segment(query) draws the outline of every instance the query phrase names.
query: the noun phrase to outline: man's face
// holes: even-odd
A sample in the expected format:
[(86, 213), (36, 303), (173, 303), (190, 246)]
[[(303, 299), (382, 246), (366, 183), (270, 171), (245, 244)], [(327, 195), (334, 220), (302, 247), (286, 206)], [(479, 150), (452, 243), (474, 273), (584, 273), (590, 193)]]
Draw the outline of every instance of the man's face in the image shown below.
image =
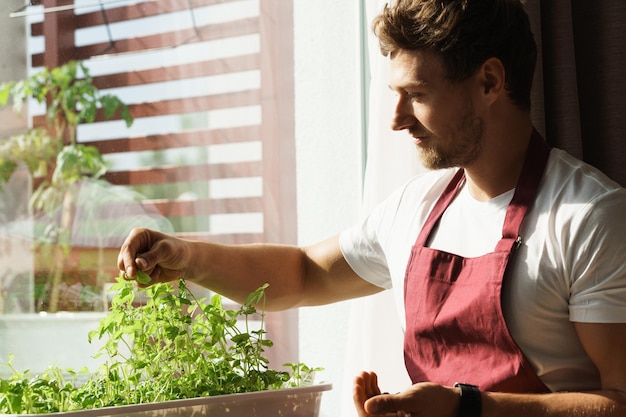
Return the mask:
[(397, 102), (392, 123), (393, 130), (406, 130), (413, 137), (425, 167), (432, 169), (467, 166), (476, 160), (480, 152), (483, 129), (483, 122), (475, 113), (471, 95), (471, 80), (457, 81), (453, 82), (445, 77), (445, 70), (439, 57), (427, 51), (398, 50), (391, 55), (391, 75), (390, 88), (397, 93)]

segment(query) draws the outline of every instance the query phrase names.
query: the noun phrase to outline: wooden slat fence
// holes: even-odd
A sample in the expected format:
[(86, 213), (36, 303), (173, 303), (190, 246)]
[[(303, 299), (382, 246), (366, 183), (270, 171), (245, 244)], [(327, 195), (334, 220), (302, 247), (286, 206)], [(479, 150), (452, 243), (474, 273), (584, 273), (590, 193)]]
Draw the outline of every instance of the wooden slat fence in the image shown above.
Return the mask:
[[(136, 123), (128, 130), (121, 121), (106, 121), (100, 113), (96, 124), (78, 127), (78, 142), (95, 145), (112, 165), (105, 178), (113, 184), (138, 191), (147, 196), (141, 203), (171, 220), (179, 236), (229, 243), (269, 242), (296, 243), (296, 220), (292, 0), (136, 0), (87, 9), (83, 8), (44, 14), (30, 23), (30, 36), (44, 46), (32, 51), (29, 64), (32, 70), (45, 66), (52, 68), (73, 59), (84, 60), (100, 90), (120, 96), (128, 105)], [(276, 344), (269, 361), (278, 364), (297, 361), (297, 312), (267, 314), (266, 329)], [(121, 220), (127, 211), (115, 201), (106, 201), (88, 212), (104, 224)], [(98, 262), (103, 262), (115, 269), (114, 256), (125, 234), (106, 239), (109, 248), (97, 252)], [(42, 0), (42, 7), (47, 8), (74, 4), (74, 0)], [(40, 111), (32, 118), (35, 126), (44, 124)]]
[[(79, 127), (78, 141), (96, 146), (113, 165), (105, 178), (113, 184), (134, 188), (148, 195), (143, 204), (151, 206), (170, 219), (179, 235), (230, 243), (262, 241), (292, 243), (296, 242), (293, 83), (292, 0), (235, 1), (231, 0), (161, 0), (155, 1), (111, 3), (105, 7), (48, 13), (30, 25), (32, 39), (43, 38), (46, 47), (31, 54), (31, 68), (56, 66), (73, 59), (83, 60), (90, 69), (96, 84), (102, 91), (117, 94), (128, 104), (136, 124), (128, 131), (98, 115), (96, 126)], [(215, 160), (211, 157), (217, 149), (235, 145), (233, 152), (247, 154), (238, 159)], [(72, 4), (72, 0), (43, 0), (44, 8)], [(187, 56), (170, 59), (177, 50), (190, 55), (206, 50), (210, 56)], [(232, 232), (212, 219), (217, 214), (220, 222), (231, 221), (235, 226)], [(222, 192), (213, 196), (211, 184), (221, 182)], [(230, 51), (226, 45), (244, 44), (241, 53)], [(227, 180), (239, 180), (229, 196)], [(43, 115), (35, 115), (32, 124), (43, 125)], [(230, 119), (221, 122), (220, 114), (231, 114)], [(131, 29), (147, 27), (152, 31), (135, 32)], [(163, 90), (168, 97), (151, 98)], [(241, 222), (253, 224), (246, 231)], [(180, 188), (180, 195), (170, 195)]]

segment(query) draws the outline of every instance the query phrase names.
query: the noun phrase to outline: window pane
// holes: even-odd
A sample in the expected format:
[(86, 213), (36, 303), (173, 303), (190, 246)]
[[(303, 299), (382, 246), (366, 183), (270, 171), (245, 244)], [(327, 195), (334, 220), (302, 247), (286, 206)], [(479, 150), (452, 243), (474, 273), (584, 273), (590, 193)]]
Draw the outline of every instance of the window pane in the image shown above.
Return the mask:
[[(65, 132), (57, 132), (47, 118), (47, 103), (29, 100), (23, 125), (2, 131), (3, 150), (25, 141), (9, 137), (30, 127), (44, 127), (52, 138), (39, 158), (49, 163), (21, 168), (4, 186), (0, 206), (0, 245), (7, 250), (0, 251), (0, 313), (1, 331), (12, 332), (22, 316), (31, 321), (37, 312), (81, 312), (64, 318), (88, 318), (83, 312), (106, 312), (109, 296), (106, 289), (117, 274), (116, 258), (119, 247), (133, 226), (151, 227), (182, 236), (228, 243), (269, 242), (296, 243), (292, 20), (291, 0), (197, 0), (193, 2), (114, 2), (101, 7), (83, 7), (90, 2), (75, 1), (75, 8), (46, 14), (41, 6), (26, 7), (28, 15), (21, 21), (30, 33), (24, 45), (29, 61), (22, 67), (24, 76), (65, 65), (69, 60), (81, 60), (99, 91), (122, 99), (135, 121), (128, 128), (119, 111), (110, 117), (100, 108), (93, 123), (83, 123)], [(66, 187), (49, 187), (56, 159), (54, 144), (70, 145), (75, 131), (75, 144), (94, 146), (102, 156), (108, 170), (98, 181), (88, 175)], [(86, 331), (72, 341), (63, 335), (67, 355), (55, 350), (47, 356), (24, 351), (22, 345), (0, 343), (0, 357), (16, 353), (15, 367), (38, 371), (56, 361), (63, 366), (82, 367), (76, 351), (86, 349)], [(19, 333), (32, 337), (25, 343), (41, 347), (34, 325)], [(286, 320), (268, 318), (268, 327), (279, 331), (294, 317)], [(29, 204), (31, 196), (46, 189), (40, 206)], [(278, 363), (296, 360), (296, 352), (287, 349)], [(30, 140), (28, 152), (34, 155), (35, 141)], [(68, 0), (59, 0), (54, 4), (69, 4)]]

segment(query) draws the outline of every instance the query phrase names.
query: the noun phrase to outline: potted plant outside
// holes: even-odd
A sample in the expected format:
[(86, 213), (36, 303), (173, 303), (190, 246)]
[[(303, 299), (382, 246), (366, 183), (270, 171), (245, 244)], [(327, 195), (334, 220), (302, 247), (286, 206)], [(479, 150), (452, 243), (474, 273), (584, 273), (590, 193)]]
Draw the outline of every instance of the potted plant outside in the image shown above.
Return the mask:
[[(60, 288), (65, 267), (70, 256), (72, 229), (76, 213), (77, 185), (80, 181), (95, 181), (106, 172), (106, 164), (97, 148), (76, 142), (77, 125), (93, 122), (101, 108), (105, 118), (112, 118), (119, 112), (128, 127), (134, 122), (126, 106), (117, 96), (101, 93), (95, 86), (87, 68), (80, 62), (73, 61), (51, 70), (46, 68), (23, 80), (0, 84), (0, 105), (7, 105), (11, 98), (15, 112), (21, 112), (25, 103), (31, 99), (46, 106), (46, 128), (32, 128), (0, 141), (0, 190), (20, 165), (26, 166), (36, 185), (30, 201), (33, 216), (40, 220), (35, 222), (36, 245), (38, 265), (46, 269), (41, 284), (36, 287), (34, 310), (54, 313), (60, 310)], [(103, 282), (97, 282), (95, 286), (101, 289), (100, 300), (105, 300)], [(106, 311), (106, 304), (100, 303), (99, 310)]]
[[(100, 111), (107, 120), (119, 114), (128, 127), (134, 122), (126, 105), (116, 96), (102, 93), (96, 88), (87, 68), (80, 62), (73, 61), (57, 68), (42, 70), (25, 79), (0, 84), (0, 105), (12, 105), (15, 112), (21, 112), (28, 101), (45, 105), (45, 126), (31, 128), (0, 140), (0, 191), (7, 187), (16, 192), (14, 179), (27, 172), (30, 179), (20, 186), (29, 213), (23, 215), (26, 220), (14, 222), (0, 238), (0, 243), (12, 251), (0, 251), (0, 265), (10, 265), (14, 270), (0, 270), (0, 354), (0, 358), (15, 352), (15, 365), (40, 372), (54, 359), (64, 366), (76, 367), (97, 352), (98, 346), (88, 344), (84, 335), (98, 323), (108, 309), (108, 288), (111, 284), (112, 249), (107, 249), (97, 241), (111, 231), (122, 237), (134, 226), (116, 217), (98, 230), (90, 230), (103, 222), (92, 214), (113, 201), (137, 212), (134, 221), (170, 232), (166, 219), (147, 216), (137, 196), (122, 187), (115, 187), (101, 179), (107, 168), (99, 151), (93, 146), (77, 143), (76, 135), (79, 124), (94, 122)], [(90, 231), (95, 246), (76, 245), (73, 238)], [(17, 196), (9, 194), (7, 200), (14, 200)], [(28, 251), (28, 256), (18, 254)]]

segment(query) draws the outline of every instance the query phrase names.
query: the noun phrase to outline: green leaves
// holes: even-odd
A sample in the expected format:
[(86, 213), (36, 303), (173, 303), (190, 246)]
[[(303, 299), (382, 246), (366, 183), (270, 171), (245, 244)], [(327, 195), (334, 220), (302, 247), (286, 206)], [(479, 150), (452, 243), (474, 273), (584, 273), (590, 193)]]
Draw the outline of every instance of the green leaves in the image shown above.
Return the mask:
[(65, 146), (58, 155), (56, 165), (52, 178), (53, 183), (57, 184), (61, 183), (70, 184), (83, 178), (87, 177), (100, 178), (106, 171), (106, 166), (102, 157), (97, 148), (90, 146), (79, 144)]
[(137, 281), (138, 282), (143, 285), (147, 285), (151, 282), (152, 278), (146, 273), (142, 271), (137, 271), (136, 279)]
[(246, 300), (244, 304), (246, 306), (250, 306), (258, 304), (263, 298), (264, 300), (265, 293), (265, 289), (267, 289), (269, 285), (267, 283), (262, 286), (247, 296)]
[(0, 380), (0, 412), (12, 414), (37, 413), (54, 413), (67, 408), (72, 402), (72, 397), (75, 392), (75, 382), (79, 373), (69, 370), (63, 370), (56, 367), (50, 367), (40, 376), (31, 379), (29, 372), (18, 372), (12, 366), (12, 356), (7, 364), (14, 372), (8, 380)]
[[(108, 119), (112, 118), (119, 109), (121, 117), (125, 122), (128, 128), (132, 125), (133, 119), (128, 108), (117, 96), (109, 95), (102, 95), (99, 99), (100, 104), (104, 111), (104, 116)], [(92, 108), (93, 113), (95, 116), (95, 108)], [(89, 116), (91, 117), (91, 113)], [(93, 121), (93, 117), (91, 120)]]
[(50, 167), (52, 162), (61, 148), (59, 144), (52, 139), (43, 129), (31, 129), (23, 133), (17, 134), (0, 142), (0, 187), (4, 181), (8, 181), (20, 162), (25, 164), (31, 174), (35, 178), (45, 177), (47, 172)]
[(5, 106), (7, 103), (10, 96), (11, 90), (13, 87), (14, 83), (10, 82), (6, 83), (7, 82), (0, 84), (0, 105)]
[[(134, 122), (127, 107), (118, 97), (108, 94), (102, 94), (95, 85), (87, 67), (80, 61), (71, 61), (63, 65), (50, 70), (46, 68), (26, 79), (4, 83), (0, 87), (0, 105), (7, 105), (9, 98), (13, 98), (14, 110), (20, 113), (24, 102), (32, 98), (41, 104), (47, 101), (47, 109), (46, 116), (51, 125), (57, 123), (57, 118), (66, 122), (62, 125), (73, 128), (82, 123), (91, 123), (95, 121), (98, 109), (102, 108), (106, 119), (113, 118), (118, 111), (128, 127)], [(62, 137), (63, 131), (56, 131), (55, 137)]]
[(52, 367), (42, 376), (31, 377), (12, 368), (10, 357), (8, 365), (14, 372), (9, 380), (0, 380), (0, 413), (45, 413), (227, 394), (291, 387), (311, 382), (311, 373), (322, 368), (310, 368), (303, 364), (286, 364), (292, 373), (269, 369), (263, 350), (272, 346), (272, 342), (266, 338), (263, 326), (264, 312), (258, 312), (255, 306), (264, 302), (266, 285), (251, 293), (244, 304), (237, 309), (225, 309), (220, 295), (197, 299), (181, 279), (176, 288), (169, 284), (155, 284), (145, 289), (146, 302), (140, 306), (135, 299), (137, 291), (132, 282), (124, 280), (121, 275), (111, 290), (115, 292), (110, 313), (101, 321), (99, 328), (89, 333), (89, 340), (107, 339), (100, 353), (109, 359), (80, 386), (74, 384), (75, 372), (69, 370), (70, 381), (66, 380), (67, 371)]
[(52, 184), (48, 182), (41, 186), (46, 187), (53, 185), (66, 185), (84, 177), (100, 178), (107, 170), (102, 157), (95, 147), (76, 144), (76, 129), (79, 124), (95, 122), (100, 108), (105, 119), (111, 119), (118, 113), (128, 127), (132, 125), (133, 119), (127, 106), (116, 95), (104, 94), (96, 87), (87, 67), (79, 61), (71, 61), (64, 65), (50, 70), (46, 68), (24, 80), (7, 82), (0, 85), (0, 105), (7, 105), (11, 97), (15, 112), (21, 112), (24, 103), (31, 99), (47, 105), (46, 118), (48, 123), (46, 129), (32, 129), (25, 133), (20, 133), (4, 140), (3, 147), (13, 151), (0, 150), (0, 182), (7, 181), (19, 162), (25, 162), (31, 174), (52, 178)]

